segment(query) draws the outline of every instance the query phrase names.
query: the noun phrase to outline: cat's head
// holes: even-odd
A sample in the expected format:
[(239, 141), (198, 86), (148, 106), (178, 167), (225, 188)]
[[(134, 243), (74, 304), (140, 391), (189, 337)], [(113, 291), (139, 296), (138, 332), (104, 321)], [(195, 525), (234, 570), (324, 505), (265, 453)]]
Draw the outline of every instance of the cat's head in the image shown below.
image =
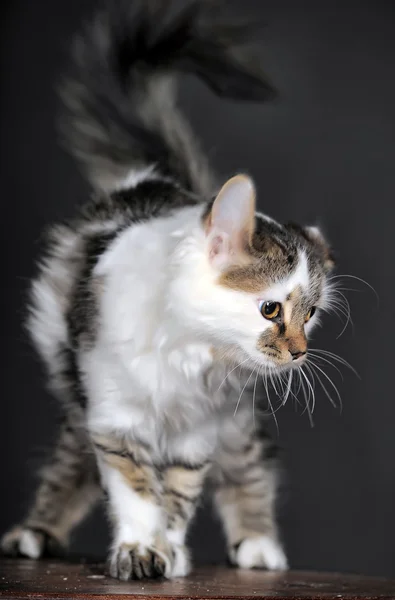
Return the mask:
[(281, 225), (255, 211), (255, 188), (251, 179), (243, 175), (238, 175), (227, 182), (203, 216), (203, 227), (205, 239), (205, 256), (198, 275), (194, 272), (187, 295), (196, 319), (196, 327), (201, 324), (203, 330), (211, 336), (217, 349), (250, 367), (263, 366), (276, 369), (298, 366), (305, 360), (308, 349), (308, 335), (318, 320), (321, 311), (327, 308), (329, 297), (328, 275), (333, 267), (331, 252), (320, 231), (314, 227), (301, 227), (294, 225)]

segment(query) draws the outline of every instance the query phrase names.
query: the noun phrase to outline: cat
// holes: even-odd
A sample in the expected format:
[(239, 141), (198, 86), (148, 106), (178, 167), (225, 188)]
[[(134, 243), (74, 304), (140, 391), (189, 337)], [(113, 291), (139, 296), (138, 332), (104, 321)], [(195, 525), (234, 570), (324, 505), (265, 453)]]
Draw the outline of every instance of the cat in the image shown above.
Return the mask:
[(219, 96), (242, 101), (266, 101), (274, 92), (249, 47), (253, 28), (229, 18), (206, 0), (118, 0), (101, 11), (75, 42), (73, 68), (60, 87), (65, 109), (61, 127), (65, 142), (81, 163), (94, 195), (73, 222), (52, 227), (47, 251), (32, 287), (28, 329), (47, 370), (51, 390), (65, 410), (57, 444), (43, 471), (33, 505), (24, 521), (2, 537), (2, 551), (36, 559), (67, 544), (71, 532), (104, 494), (112, 530), (108, 573), (121, 580), (187, 576), (192, 566), (185, 538), (203, 487), (207, 481), (225, 532), (229, 561), (238, 568), (287, 569), (287, 559), (280, 540), (275, 515), (277, 468), (275, 446), (255, 425), (252, 414), (254, 371), (273, 374), (300, 368), (306, 359), (309, 335), (329, 301), (329, 275), (334, 265), (331, 251), (319, 228), (280, 224), (256, 211), (256, 190), (251, 176), (237, 174), (219, 186), (176, 102), (176, 75), (182, 71), (197, 75)]

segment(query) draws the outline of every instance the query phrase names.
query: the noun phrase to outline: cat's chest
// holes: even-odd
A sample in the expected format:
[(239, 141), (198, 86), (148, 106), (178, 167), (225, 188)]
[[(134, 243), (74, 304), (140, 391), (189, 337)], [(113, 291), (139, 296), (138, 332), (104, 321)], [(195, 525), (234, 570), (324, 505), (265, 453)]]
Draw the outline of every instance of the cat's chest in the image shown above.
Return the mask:
[(167, 351), (157, 349), (136, 354), (132, 346), (128, 348), (122, 343), (115, 352), (97, 348), (86, 364), (86, 381), (90, 388), (90, 401), (88, 411), (88, 426), (93, 431), (110, 430), (150, 445), (159, 461), (166, 457), (171, 460), (181, 456), (191, 461), (203, 460), (214, 450), (218, 428), (225, 410), (231, 403), (234, 391), (233, 372), (228, 373), (226, 365), (214, 360), (210, 346), (202, 344), (186, 344)]
[[(215, 367), (210, 347), (199, 344), (187, 344), (166, 352), (157, 349), (135, 355), (132, 348), (128, 349), (123, 346), (113, 355), (111, 361), (106, 357), (101, 362), (102, 368), (99, 373), (99, 382), (95, 378), (95, 385), (100, 385), (100, 397), (97, 396), (90, 409), (90, 421), (94, 428), (111, 428), (140, 439), (148, 437), (145, 441), (152, 445), (154, 438), (158, 448), (158, 454), (163, 454), (163, 448), (169, 448), (170, 440), (176, 441), (177, 446), (184, 448), (187, 439), (190, 446), (190, 432), (200, 439), (203, 430), (203, 439), (207, 438), (207, 427), (212, 427), (214, 415), (220, 403), (211, 383)], [(111, 390), (110, 394), (102, 392), (104, 388)]]
[(173, 405), (191, 398), (202, 398), (211, 392), (208, 388), (206, 375), (213, 365), (213, 359), (210, 346), (202, 344), (187, 344), (171, 349), (153, 349), (135, 356), (132, 351), (128, 356), (127, 349), (123, 356), (123, 361), (127, 372), (136, 387), (140, 390), (142, 395), (147, 395), (157, 408)]

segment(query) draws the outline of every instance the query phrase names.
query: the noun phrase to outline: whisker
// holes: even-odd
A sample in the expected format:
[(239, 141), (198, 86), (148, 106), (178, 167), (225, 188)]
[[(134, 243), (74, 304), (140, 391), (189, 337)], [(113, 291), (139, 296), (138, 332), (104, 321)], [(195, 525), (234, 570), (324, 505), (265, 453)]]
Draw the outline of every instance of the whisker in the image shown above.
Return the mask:
[[(318, 373), (314, 373), (318, 380), (325, 394), (328, 398), (331, 404), (334, 408), (337, 408), (336, 402), (335, 402), (330, 394), (327, 389)], [(311, 362), (311, 366), (313, 369), (317, 366), (312, 363)]]
[(304, 372), (302, 367), (300, 367), (300, 370), (302, 374), (305, 379), (310, 391), (312, 400), (311, 414), (313, 414), (315, 407), (315, 396), (314, 389), (305, 372)]
[(255, 370), (256, 369), (254, 369), (249, 376), (241, 392), (234, 412), (234, 416), (235, 418), (241, 399), (245, 389), (249, 382)]
[(286, 390), (285, 394), (283, 398), (283, 407), (286, 403), (288, 398), (291, 391), (292, 382), (293, 376), (293, 369), (290, 369)]
[(328, 381), (333, 388), (339, 400), (339, 404), (342, 411), (342, 400), (339, 392), (336, 386), (333, 382), (331, 378), (326, 374), (324, 370), (315, 363), (310, 362), (313, 366), (314, 364), (314, 368), (319, 370), (322, 374)]
[[(303, 396), (305, 400), (305, 405), (307, 402), (307, 394), (304, 382), (301, 374), (299, 369), (298, 371), (297, 371), (298, 373), (300, 381), (300, 385), (302, 389)], [(307, 410), (307, 407), (306, 405), (302, 413), (303, 415), (306, 410)], [(300, 390), (300, 387), (299, 388)]]
[(327, 350), (318, 349), (316, 348), (311, 348), (313, 349), (309, 349), (309, 352), (317, 354), (322, 354), (328, 356), (332, 358), (336, 361), (350, 369), (360, 380), (361, 378), (359, 374), (353, 366), (347, 361), (343, 358), (336, 354)]
[(280, 394), (279, 394), (273, 379), (273, 375), (271, 371), (269, 371), (270, 379), (275, 392), (277, 396), (277, 397), (281, 398)]
[(354, 275), (347, 274), (344, 274), (340, 275), (335, 275), (330, 278), (329, 281), (333, 281), (336, 279), (346, 278), (350, 278), (359, 281), (367, 286), (374, 294), (377, 300), (377, 306), (379, 306), (379, 304), (380, 300), (379, 295), (376, 290), (373, 286), (363, 279)]
[(298, 371), (299, 374), (305, 400), (305, 408), (302, 414), (307, 411), (309, 418), (310, 424), (313, 428), (314, 425), (312, 415), (310, 408), (310, 402), (309, 404), (310, 396), (310, 391), (308, 387), (308, 395), (302, 378), (302, 374), (306, 379), (305, 375), (301, 369), (300, 367)]
[(255, 430), (255, 397), (257, 384), (257, 380), (259, 375), (259, 369), (257, 369), (257, 371), (254, 385), (252, 403), (253, 420), (253, 424)]
[(317, 354), (313, 353), (313, 357), (317, 359), (321, 360), (328, 364), (338, 372), (342, 379), (343, 381), (344, 379), (343, 375), (342, 373), (338, 367), (328, 359), (324, 357)]
[[(289, 372), (288, 381), (285, 381), (285, 393), (282, 399), (280, 408), (285, 405), (287, 401), (289, 396), (292, 396), (299, 405), (301, 404), (299, 399), (292, 389), (293, 380), (293, 376), (295, 369), (289, 369), (288, 374)], [(298, 391), (300, 391), (300, 385), (299, 383)]]
[(337, 339), (338, 339), (342, 336), (346, 329), (349, 323), (351, 323), (352, 328), (354, 329), (354, 325), (353, 321), (351, 317), (351, 310), (350, 305), (347, 299), (342, 292), (338, 291), (338, 293), (344, 300), (346, 306), (347, 314), (347, 319), (345, 324), (342, 330), (338, 336), (337, 335)]
[(301, 377), (299, 373), (299, 371), (297, 371), (297, 372), (299, 376), (298, 385), (299, 383), (297, 390), (295, 391), (296, 397), (299, 393), (301, 388)]
[(284, 400), (284, 394), (286, 393), (288, 384), (287, 380), (284, 373), (280, 371), (280, 372), (276, 374), (276, 376), (280, 384), (281, 388), (281, 394)]
[[(299, 399), (296, 394), (292, 391), (292, 387), (290, 387), (290, 394), (295, 400), (297, 404), (301, 405), (301, 403)], [(298, 392), (296, 393), (299, 393), (301, 386), (299, 381)], [(292, 377), (294, 369), (292, 369), (291, 371)], [(300, 379), (300, 375), (298, 371), (296, 371), (299, 376)], [(292, 384), (292, 378), (291, 380), (291, 386)]]
[(336, 287), (335, 290), (338, 291), (343, 291), (352, 292), (361, 293), (362, 291), (363, 290), (354, 289), (354, 288)]
[(228, 377), (239, 367), (240, 367), (248, 361), (249, 361), (249, 358), (248, 358), (243, 361), (235, 366), (231, 371), (229, 371), (219, 386), (217, 390), (217, 392), (219, 391), (225, 382)]
[(267, 368), (265, 365), (265, 378), (262, 377), (265, 387), (266, 390), (268, 403), (276, 426), (278, 436), (279, 434), (279, 427), (277, 418), (270, 398), (270, 395), (267, 383)]
[(345, 303), (340, 299), (333, 299), (329, 301), (328, 306), (329, 307), (323, 308), (324, 312), (329, 313), (333, 313), (337, 315), (338, 316), (340, 316), (340, 314), (347, 319), (349, 318), (349, 312)]
[(312, 408), (312, 413), (314, 412), (315, 404), (315, 382), (314, 371), (312, 370), (312, 366), (307, 361), (304, 366), (306, 367), (306, 369), (311, 377), (311, 384), (314, 391), (314, 404)]

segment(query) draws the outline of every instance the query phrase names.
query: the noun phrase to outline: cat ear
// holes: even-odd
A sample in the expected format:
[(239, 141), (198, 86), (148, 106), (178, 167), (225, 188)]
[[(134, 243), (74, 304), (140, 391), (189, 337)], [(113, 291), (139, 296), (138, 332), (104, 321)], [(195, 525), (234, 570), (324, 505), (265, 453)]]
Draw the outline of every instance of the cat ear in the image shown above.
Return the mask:
[(335, 263), (331, 248), (325, 239), (321, 231), (318, 227), (315, 226), (305, 227), (305, 232), (308, 238), (317, 248), (323, 256), (324, 260), (324, 268), (326, 273), (328, 273), (335, 267)]
[(255, 225), (255, 188), (251, 179), (244, 175), (237, 175), (226, 182), (215, 199), (210, 213), (206, 221), (206, 230), (208, 241), (209, 258), (211, 263), (221, 269), (246, 261), (248, 248), (250, 247)]

